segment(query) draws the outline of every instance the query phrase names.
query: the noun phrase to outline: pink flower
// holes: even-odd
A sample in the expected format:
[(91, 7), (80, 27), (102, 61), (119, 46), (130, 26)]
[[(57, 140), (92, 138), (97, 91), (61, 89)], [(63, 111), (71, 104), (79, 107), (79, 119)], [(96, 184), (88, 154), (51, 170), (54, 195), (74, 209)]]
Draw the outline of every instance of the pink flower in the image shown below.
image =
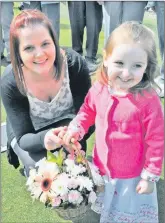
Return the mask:
[[(34, 175), (34, 173), (32, 172), (30, 172), (30, 175), (28, 179), (28, 182), (29, 189), (31, 192), (33, 199), (39, 199), (41, 202), (46, 203), (47, 200), (51, 200), (55, 195), (55, 193), (52, 189), (52, 186), (53, 182), (57, 175), (56, 174), (58, 173), (50, 172), (46, 169), (45, 171), (42, 171), (42, 175), (40, 172)], [(30, 185), (29, 183), (30, 181), (31, 183)], [(33, 184), (32, 182), (33, 179)], [(32, 177), (32, 181), (31, 179)]]
[(53, 207), (57, 207), (60, 206), (61, 202), (61, 198), (59, 197), (55, 197), (52, 201), (52, 205)]
[(52, 183), (52, 179), (48, 178), (44, 178), (41, 183), (41, 187), (42, 191), (49, 191), (51, 187)]
[(62, 202), (64, 202), (68, 200), (68, 195), (66, 194), (62, 196), (59, 197), (64, 201)]
[(76, 179), (72, 178), (69, 180), (68, 187), (70, 189), (76, 189), (78, 187), (78, 183)]
[(80, 192), (79, 192), (75, 190), (71, 190), (68, 195), (68, 201), (71, 203), (75, 204), (79, 204), (83, 201), (83, 197), (81, 196)]

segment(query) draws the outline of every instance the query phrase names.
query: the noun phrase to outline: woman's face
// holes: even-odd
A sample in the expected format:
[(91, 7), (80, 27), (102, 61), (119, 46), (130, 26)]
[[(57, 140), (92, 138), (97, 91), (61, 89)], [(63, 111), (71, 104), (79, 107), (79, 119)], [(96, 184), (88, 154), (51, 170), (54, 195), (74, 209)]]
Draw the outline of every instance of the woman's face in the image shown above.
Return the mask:
[(50, 35), (48, 30), (45, 26), (41, 25), (34, 25), (36, 26), (28, 27), (24, 28), (20, 30), (19, 39), (20, 43), (19, 48), (20, 55), (23, 62), (24, 68), (31, 72), (33, 74), (38, 76), (39, 77), (43, 77), (49, 75), (50, 75), (53, 70), (54, 63), (56, 56), (56, 52), (54, 43)]

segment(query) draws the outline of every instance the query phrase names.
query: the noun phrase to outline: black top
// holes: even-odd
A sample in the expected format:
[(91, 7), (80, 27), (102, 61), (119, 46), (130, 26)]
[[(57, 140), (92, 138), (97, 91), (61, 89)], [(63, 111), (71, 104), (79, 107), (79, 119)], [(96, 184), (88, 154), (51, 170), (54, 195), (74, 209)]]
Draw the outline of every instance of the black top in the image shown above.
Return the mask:
[[(45, 149), (44, 142), (44, 137), (48, 130), (54, 127), (57, 127), (56, 123), (52, 124), (41, 129), (37, 131), (34, 128), (30, 116), (29, 109), (29, 105), (28, 98), (21, 94), (17, 86), (13, 72), (12, 65), (8, 65), (5, 70), (2, 78), (1, 91), (2, 99), (7, 115), (7, 126), (8, 144), (10, 144), (13, 138), (16, 137), (18, 143), (21, 148), (26, 151), (31, 151), (36, 152)], [(69, 75), (70, 81), (70, 86), (73, 98), (73, 101), (76, 113), (77, 113), (84, 100), (85, 97), (88, 91), (91, 86), (91, 82), (89, 74), (89, 70), (86, 63), (85, 59), (78, 54), (74, 51), (70, 49), (65, 49), (67, 58)]]

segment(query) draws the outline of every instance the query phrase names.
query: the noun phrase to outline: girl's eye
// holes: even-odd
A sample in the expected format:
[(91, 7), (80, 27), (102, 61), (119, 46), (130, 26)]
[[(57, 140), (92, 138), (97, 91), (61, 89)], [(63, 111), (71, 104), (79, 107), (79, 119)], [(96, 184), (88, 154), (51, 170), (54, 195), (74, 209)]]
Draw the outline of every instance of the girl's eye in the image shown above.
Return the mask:
[(121, 66), (123, 65), (123, 62), (121, 61), (115, 61), (115, 64)]
[(134, 67), (137, 68), (141, 68), (143, 66), (140, 64), (135, 64)]

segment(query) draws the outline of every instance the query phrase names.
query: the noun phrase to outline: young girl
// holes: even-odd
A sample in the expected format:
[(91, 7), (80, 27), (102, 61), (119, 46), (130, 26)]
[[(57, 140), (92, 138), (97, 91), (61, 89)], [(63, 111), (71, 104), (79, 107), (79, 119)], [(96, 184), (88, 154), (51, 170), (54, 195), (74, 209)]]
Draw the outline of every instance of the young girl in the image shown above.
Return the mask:
[(105, 192), (99, 195), (95, 204), (92, 208), (99, 213), (101, 213), (100, 223), (122, 222), (131, 223), (141, 223), (158, 222), (158, 210), (156, 190), (156, 183), (159, 179), (161, 172), (163, 157), (163, 145), (164, 139), (163, 128), (163, 114), (160, 100), (154, 88), (154, 78), (156, 71), (157, 64), (156, 57), (156, 48), (154, 38), (152, 31), (143, 25), (136, 22), (126, 22), (115, 29), (109, 38), (105, 47), (103, 62), (97, 76), (98, 80), (93, 85), (86, 96), (85, 101), (76, 117), (70, 124), (66, 133), (61, 133), (66, 144), (73, 143), (81, 139), (88, 130), (89, 127), (95, 123), (96, 127), (95, 137), (96, 137), (95, 147), (93, 153), (93, 161), (99, 168), (105, 180)]

